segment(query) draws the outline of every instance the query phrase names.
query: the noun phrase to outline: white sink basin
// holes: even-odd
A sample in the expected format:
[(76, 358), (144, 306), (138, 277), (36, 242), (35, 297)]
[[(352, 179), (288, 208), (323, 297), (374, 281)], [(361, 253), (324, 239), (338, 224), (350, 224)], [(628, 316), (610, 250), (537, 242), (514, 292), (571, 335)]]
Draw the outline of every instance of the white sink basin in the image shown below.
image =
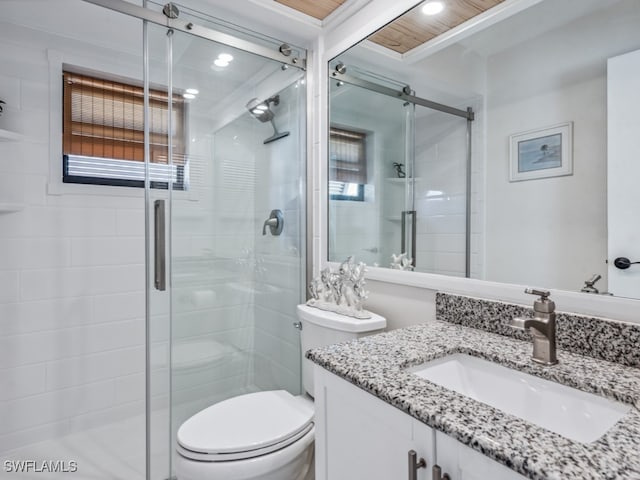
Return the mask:
[(589, 443), (598, 439), (629, 411), (631, 406), (513, 370), (485, 360), (462, 354), (454, 354), (409, 368), (408, 371), (441, 386), (491, 406), (504, 412), (518, 417), (575, 441)]

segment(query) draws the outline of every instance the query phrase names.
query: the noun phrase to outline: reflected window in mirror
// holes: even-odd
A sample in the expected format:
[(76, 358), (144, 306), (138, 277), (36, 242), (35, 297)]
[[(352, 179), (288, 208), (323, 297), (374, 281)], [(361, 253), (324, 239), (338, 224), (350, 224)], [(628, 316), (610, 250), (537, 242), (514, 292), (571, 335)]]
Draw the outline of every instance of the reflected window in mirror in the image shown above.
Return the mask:
[(367, 182), (366, 133), (341, 128), (331, 127), (330, 132), (329, 192), (330, 200), (364, 201), (364, 186)]

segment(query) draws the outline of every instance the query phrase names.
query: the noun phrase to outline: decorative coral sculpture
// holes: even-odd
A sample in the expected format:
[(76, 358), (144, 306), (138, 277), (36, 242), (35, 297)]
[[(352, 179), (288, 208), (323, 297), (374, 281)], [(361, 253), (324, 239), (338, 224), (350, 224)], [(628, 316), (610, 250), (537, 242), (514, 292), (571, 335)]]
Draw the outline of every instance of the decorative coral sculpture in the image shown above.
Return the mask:
[(399, 270), (410, 271), (414, 270), (413, 260), (410, 258), (408, 258), (406, 253), (401, 253), (400, 255), (392, 254), (392, 263), (390, 264), (390, 268)]
[(365, 282), (364, 276), (367, 266), (362, 262), (355, 264), (351, 256), (341, 263), (337, 271), (333, 271), (328, 267), (322, 270), (319, 276), (310, 281), (309, 292), (312, 298), (308, 301), (307, 305), (321, 309), (361, 319), (371, 318), (371, 314), (362, 308), (363, 301), (368, 298), (368, 292), (364, 290)]

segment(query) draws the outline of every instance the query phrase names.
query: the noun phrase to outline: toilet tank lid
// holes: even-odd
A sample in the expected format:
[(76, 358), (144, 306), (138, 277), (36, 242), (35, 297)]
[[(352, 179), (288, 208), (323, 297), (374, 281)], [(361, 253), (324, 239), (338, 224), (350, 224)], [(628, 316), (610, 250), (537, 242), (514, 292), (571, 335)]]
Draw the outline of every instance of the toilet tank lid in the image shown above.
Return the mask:
[(386, 328), (386, 318), (371, 312), (371, 318), (365, 319), (361, 319), (347, 316), (333, 312), (323, 310), (303, 304), (297, 306), (298, 315), (300, 319), (323, 327), (346, 332), (363, 332), (379, 330)]

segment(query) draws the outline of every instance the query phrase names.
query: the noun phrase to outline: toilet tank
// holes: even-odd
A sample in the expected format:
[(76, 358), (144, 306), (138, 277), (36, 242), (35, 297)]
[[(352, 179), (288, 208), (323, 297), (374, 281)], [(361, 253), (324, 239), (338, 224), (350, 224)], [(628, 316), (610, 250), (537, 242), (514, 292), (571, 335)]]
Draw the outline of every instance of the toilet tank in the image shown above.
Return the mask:
[(386, 328), (386, 318), (371, 312), (372, 317), (368, 319), (359, 319), (323, 310), (305, 305), (298, 305), (297, 309), (298, 317), (302, 325), (301, 336), (302, 368), (302, 377), (304, 390), (313, 397), (313, 363), (304, 357), (306, 351), (319, 347), (347, 341), (381, 332)]

